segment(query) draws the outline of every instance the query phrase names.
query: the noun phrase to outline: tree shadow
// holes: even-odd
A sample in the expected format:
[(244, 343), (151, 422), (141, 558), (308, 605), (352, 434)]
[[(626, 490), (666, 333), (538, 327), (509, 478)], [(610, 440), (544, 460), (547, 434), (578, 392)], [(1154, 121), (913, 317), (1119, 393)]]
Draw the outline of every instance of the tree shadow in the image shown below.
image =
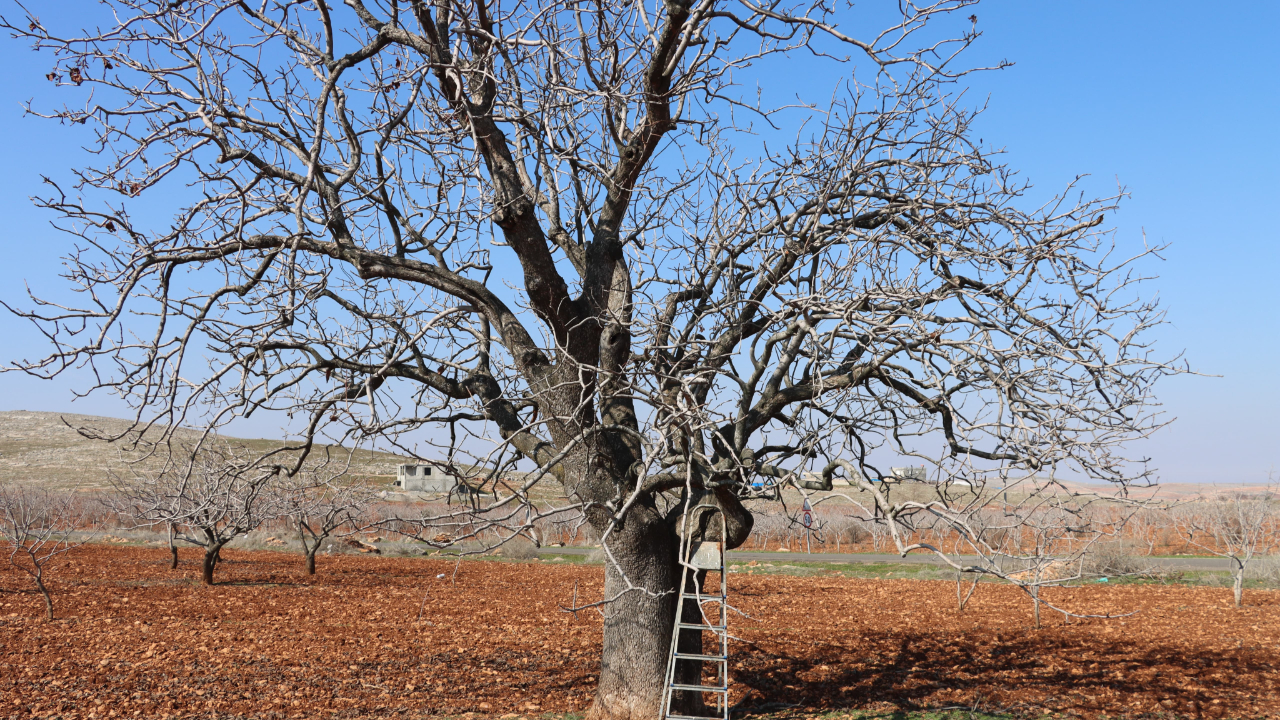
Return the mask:
[(297, 587), (309, 584), (294, 581), (268, 580), (227, 580), (225, 581), (217, 581), (211, 587)]
[(984, 712), (1033, 711), (1093, 715), (1104, 712), (1163, 712), (1194, 716), (1255, 716), (1258, 706), (1277, 701), (1270, 676), (1274, 671), (1275, 649), (1257, 645), (1208, 654), (1201, 648), (1166, 645), (1140, 645), (1129, 638), (1113, 640), (1030, 631), (1016, 637), (1003, 634), (945, 637), (923, 633), (863, 634), (859, 639), (860, 655), (851, 658), (843, 646), (812, 644), (806, 651), (747, 645), (735, 653), (732, 681), (739, 689), (739, 710), (750, 713), (772, 706), (807, 709), (862, 708), (887, 711), (886, 718), (941, 707), (962, 707)]

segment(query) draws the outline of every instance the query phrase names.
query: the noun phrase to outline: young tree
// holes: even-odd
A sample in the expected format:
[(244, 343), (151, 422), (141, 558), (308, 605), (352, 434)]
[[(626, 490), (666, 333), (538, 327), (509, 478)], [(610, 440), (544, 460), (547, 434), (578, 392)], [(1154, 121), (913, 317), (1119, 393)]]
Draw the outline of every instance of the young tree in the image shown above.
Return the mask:
[(1280, 505), (1274, 498), (1278, 497), (1273, 486), (1269, 486), (1264, 493), (1235, 492), (1213, 497), (1202, 497), (1182, 508), (1174, 517), (1180, 530), (1186, 537), (1189, 544), (1207, 552), (1230, 560), (1234, 603), (1237, 608), (1241, 606), (1245, 571), (1255, 555), (1265, 552), (1276, 543), (1280, 525)]
[(10, 565), (30, 576), (44, 600), (48, 620), (54, 620), (54, 609), (50, 591), (45, 577), (53, 563), (64, 554), (84, 544), (91, 536), (91, 519), (72, 495), (23, 485), (0, 483), (0, 537), (7, 543), (7, 554)]
[(321, 477), (316, 470), (298, 474), (283, 481), (277, 491), (281, 494), (280, 509), (297, 531), (301, 542), (307, 575), (315, 575), (315, 556), (324, 541), (347, 525), (354, 531), (360, 527), (360, 516), (376, 495), (364, 482), (347, 477), (341, 472), (331, 477)]
[[(833, 474), (843, 468), (860, 495), (834, 491), (819, 502), (850, 501), (860, 512), (852, 517), (881, 528), (902, 555), (919, 549), (934, 553), (957, 572), (957, 608), (962, 612), (980, 577), (999, 579), (1018, 586), (1031, 601), (1034, 626), (1040, 628), (1042, 604), (1066, 617), (1108, 617), (1058, 607), (1046, 599), (1041, 590), (1078, 581), (1087, 575), (1086, 563), (1099, 546), (1120, 538), (1128, 518), (1148, 506), (1146, 502), (1072, 488), (1050, 477), (1003, 478), (998, 489), (968, 480), (927, 485), (900, 486), (894, 482), (870, 483), (846, 460), (831, 461), (822, 475), (828, 487)], [(965, 573), (972, 578), (968, 594), (961, 593)]]
[[(658, 711), (681, 573), (677, 560), (680, 520), (690, 503), (714, 503), (727, 514), (726, 546), (744, 543), (753, 521), (743, 502), (760, 476), (787, 483), (841, 459), (869, 479), (890, 476), (889, 465), (931, 463), (941, 475), (982, 479), (1058, 471), (1121, 484), (1144, 477), (1116, 449), (1157, 427), (1148, 408), (1153, 381), (1172, 370), (1154, 358), (1145, 332), (1161, 321), (1160, 309), (1140, 296), (1130, 258), (1114, 261), (1103, 223), (1117, 198), (1088, 199), (1074, 187), (1046, 203), (1027, 199), (1026, 188), (971, 131), (977, 112), (960, 102), (958, 53), (979, 37), (966, 0), (900, 5), (886, 30), (855, 37), (824, 2), (786, 6), (704, 0), (621, 3), (371, 0), (283, 2), (108, 0), (104, 27), (78, 36), (33, 13), (4, 25), (48, 54), (49, 80), (70, 98), (62, 110), (32, 112), (94, 129), (97, 162), (41, 201), (84, 246), (70, 259), (68, 280), (93, 301), (75, 309), (40, 303), (24, 312), (57, 343), (49, 358), (13, 366), (44, 377), (84, 363), (98, 370), (99, 388), (137, 399), (139, 422), (220, 424), (238, 415), (272, 410), (302, 419), (295, 470), (318, 436), (410, 444), (434, 426), (448, 462), (483, 467), (496, 499), (469, 492), (450, 539), (517, 533), (550, 516), (581, 512), (601, 537), (606, 555), (603, 660), (592, 718), (652, 718)], [(748, 91), (750, 74), (806, 54), (831, 65), (836, 101), (821, 106), (780, 87)], [(875, 512), (898, 523), (941, 506), (883, 500)], [(531, 487), (550, 481), (563, 487), (565, 502), (552, 508), (532, 501)], [(151, 199), (173, 205), (168, 226), (137, 212)], [(522, 482), (502, 482), (514, 468), (533, 469)], [(926, 547), (895, 536), (900, 552)]]
[(174, 539), (204, 548), (200, 582), (211, 587), (222, 548), (236, 537), (247, 533), (281, 514), (281, 500), (271, 492), (272, 481), (285, 472), (280, 466), (267, 464), (246, 449), (229, 443), (212, 441), (180, 447), (159, 471), (136, 470), (128, 477), (115, 477), (113, 482), (117, 495), (112, 501), (118, 511), (129, 514), (139, 524), (166, 527)]

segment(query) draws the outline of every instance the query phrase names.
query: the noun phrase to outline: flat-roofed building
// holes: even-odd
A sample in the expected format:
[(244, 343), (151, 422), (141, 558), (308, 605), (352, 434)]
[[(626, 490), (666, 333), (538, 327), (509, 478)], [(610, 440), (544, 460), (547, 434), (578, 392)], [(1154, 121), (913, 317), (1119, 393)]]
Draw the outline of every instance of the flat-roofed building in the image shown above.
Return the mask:
[(453, 489), (457, 483), (456, 479), (445, 474), (438, 468), (432, 465), (416, 464), (400, 464), (397, 468), (397, 473), (394, 485), (398, 488), (408, 491), (437, 492), (447, 492)]

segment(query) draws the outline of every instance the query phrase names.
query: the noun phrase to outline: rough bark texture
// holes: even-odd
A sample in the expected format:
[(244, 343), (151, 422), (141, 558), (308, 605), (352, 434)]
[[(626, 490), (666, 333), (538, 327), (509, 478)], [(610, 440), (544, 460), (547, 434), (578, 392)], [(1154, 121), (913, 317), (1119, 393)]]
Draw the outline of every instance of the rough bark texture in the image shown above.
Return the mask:
[[(604, 607), (603, 648), (599, 683), (595, 702), (589, 711), (587, 720), (651, 720), (659, 716), (662, 693), (677, 599), (675, 594), (680, 578), (677, 556), (677, 538), (655, 509), (643, 508), (628, 516), (626, 524), (614, 532), (609, 548), (618, 566), (606, 561), (605, 597), (618, 599)], [(623, 574), (634, 585), (644, 590), (628, 590)]]
[[(596, 699), (588, 715), (588, 720), (643, 718), (649, 720), (660, 715), (678, 596), (683, 581), (690, 590), (703, 587), (708, 573), (686, 573), (679, 563), (681, 514), (664, 517), (651, 504), (632, 509), (624, 524), (613, 531), (608, 546), (616, 565), (606, 560), (605, 597), (614, 600), (604, 608), (602, 665)], [(737, 500), (727, 501), (709, 493), (697, 495), (691, 505), (710, 503), (727, 509), (728, 549), (741, 545), (749, 535), (753, 520)], [(709, 522), (705, 512), (698, 512), (697, 523), (690, 523), (694, 540), (720, 540), (720, 522)], [(673, 710), (695, 716), (706, 710), (700, 694), (680, 692), (673, 699)], [(677, 683), (700, 684), (703, 663), (683, 661), (677, 665)], [(702, 633), (684, 632), (679, 639), (681, 652), (700, 653), (704, 650)], [(696, 603), (685, 604), (685, 622), (703, 622)], [(634, 587), (649, 591), (628, 588), (627, 580)]]
[[(316, 548), (311, 548), (305, 554), (305, 575), (315, 575), (316, 569), (315, 558)], [(318, 543), (316, 547), (318, 548)]]

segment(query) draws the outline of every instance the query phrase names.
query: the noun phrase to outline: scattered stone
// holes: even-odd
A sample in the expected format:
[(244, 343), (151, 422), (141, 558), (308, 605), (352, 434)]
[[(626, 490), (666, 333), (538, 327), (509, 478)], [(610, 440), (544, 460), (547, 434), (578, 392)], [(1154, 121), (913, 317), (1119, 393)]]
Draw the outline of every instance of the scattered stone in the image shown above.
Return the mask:
[(344, 538), (343, 542), (349, 546), (363, 553), (381, 554), (381, 550), (375, 545), (353, 538)]

